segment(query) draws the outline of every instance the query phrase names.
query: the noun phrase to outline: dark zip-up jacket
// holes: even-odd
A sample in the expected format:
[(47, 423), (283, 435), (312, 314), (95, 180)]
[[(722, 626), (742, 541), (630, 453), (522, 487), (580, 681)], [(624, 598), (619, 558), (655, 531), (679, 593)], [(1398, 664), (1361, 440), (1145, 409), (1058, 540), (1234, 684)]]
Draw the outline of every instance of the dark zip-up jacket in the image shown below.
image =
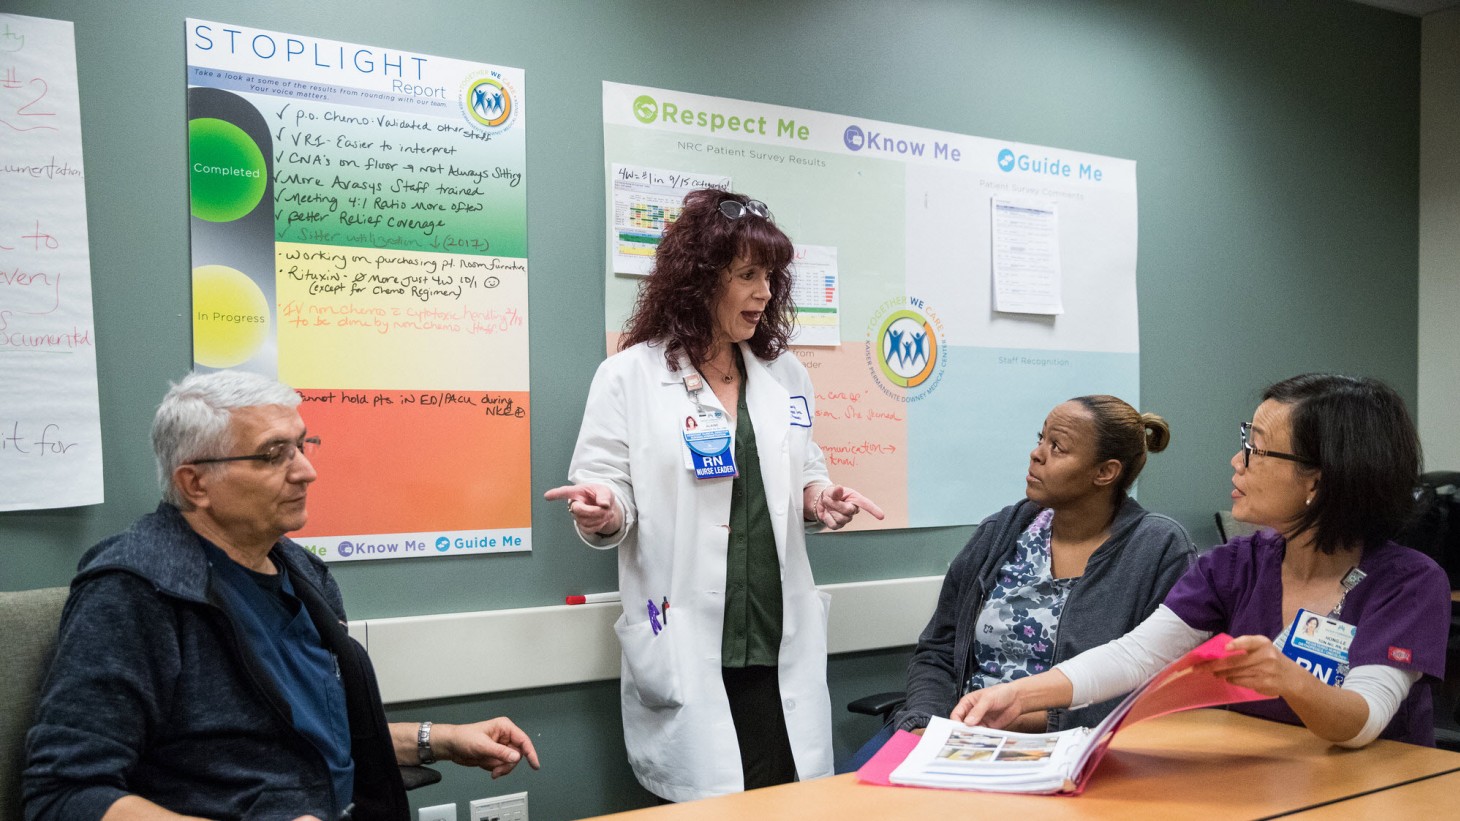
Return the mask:
[[(293, 726), (291, 707), (249, 649), (218, 595), (202, 542), (174, 506), (164, 503), (125, 532), (102, 541), (83, 556), (62, 617), (55, 661), (44, 686), (34, 726), (28, 734), (23, 789), (27, 821), (98, 819), (120, 797), (133, 793), (176, 812), (216, 819), (340, 818), (328, 768), (317, 748)], [(405, 821), (409, 812), (373, 670), (363, 649), (346, 634), (341, 592), (322, 562), (288, 539), (281, 539), (273, 553), (287, 568), (296, 594), (308, 611), (326, 647), (336, 656), (345, 693), (355, 771), (354, 821)]]
[[(1127, 496), (1116, 513), (1109, 539), (1092, 554), (1083, 573), (1070, 588), (1057, 630), (1054, 663), (1124, 635), (1151, 614), (1195, 558), (1196, 551), (1184, 527), (1166, 516), (1149, 512)], [(891, 720), (895, 728), (909, 730), (925, 726), (932, 715), (947, 717), (960, 698), (976, 664), (971, 659), (977, 619), (1001, 569), (1015, 556), (1017, 540), (1043, 508), (1026, 499), (984, 520), (949, 567), (934, 614), (919, 639), (908, 668), (907, 701)], [(1119, 701), (1115, 699), (1077, 709), (1050, 709), (1047, 729), (1054, 731), (1097, 724)]]

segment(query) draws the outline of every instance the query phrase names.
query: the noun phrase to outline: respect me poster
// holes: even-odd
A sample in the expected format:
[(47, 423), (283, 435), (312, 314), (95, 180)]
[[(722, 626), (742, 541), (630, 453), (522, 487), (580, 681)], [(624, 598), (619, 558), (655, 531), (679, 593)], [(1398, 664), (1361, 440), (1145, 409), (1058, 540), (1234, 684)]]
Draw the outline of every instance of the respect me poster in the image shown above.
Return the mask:
[(309, 522), (294, 538), (328, 561), (530, 550), (530, 500), (524, 76), (522, 70), (194, 19), (186, 21), (194, 366), (198, 370), (241, 368), (274, 376), (301, 391), (304, 422), (325, 442), (313, 461), (321, 477), (310, 489)]
[[(813, 432), (834, 481), (857, 488), (886, 510), (886, 520), (859, 517), (845, 530), (965, 526), (1023, 494), (1034, 437), (1050, 408), (1073, 396), (1114, 393), (1139, 407), (1140, 371), (1137, 275), (1138, 222), (1136, 164), (1131, 160), (838, 114), (660, 88), (603, 82), (605, 212), (618, 217), (618, 204), (641, 207), (628, 226), (611, 224), (605, 255), (605, 342), (612, 352), (641, 282), (654, 245), (633, 234), (635, 216), (651, 229), (676, 206), (670, 190), (625, 193), (623, 169), (652, 169), (655, 180), (687, 182), (724, 179), (737, 191), (762, 200), (795, 244), (799, 336), (792, 350), (814, 381)], [(626, 245), (635, 245), (635, 268), (624, 264)]]

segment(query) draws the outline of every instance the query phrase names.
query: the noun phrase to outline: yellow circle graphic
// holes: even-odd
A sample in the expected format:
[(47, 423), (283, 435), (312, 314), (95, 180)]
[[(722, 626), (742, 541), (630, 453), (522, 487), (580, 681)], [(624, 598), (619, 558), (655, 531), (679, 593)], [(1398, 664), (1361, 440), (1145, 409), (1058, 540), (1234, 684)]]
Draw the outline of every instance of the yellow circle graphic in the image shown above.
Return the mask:
[(207, 265), (193, 269), (193, 331), (194, 359), (197, 364), (214, 368), (233, 367), (249, 360), (267, 339), (271, 324), (269, 306), (259, 286), (243, 273), (224, 265)]

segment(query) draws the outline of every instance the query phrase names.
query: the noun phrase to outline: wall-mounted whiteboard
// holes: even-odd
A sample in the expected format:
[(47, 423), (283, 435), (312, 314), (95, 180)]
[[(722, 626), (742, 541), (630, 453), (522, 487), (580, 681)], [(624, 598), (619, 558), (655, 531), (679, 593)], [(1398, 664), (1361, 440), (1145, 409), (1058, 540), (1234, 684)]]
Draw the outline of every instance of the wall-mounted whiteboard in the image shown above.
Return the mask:
[[(662, 179), (730, 179), (732, 189), (764, 201), (798, 247), (819, 247), (835, 259), (839, 344), (795, 346), (816, 387), (815, 438), (826, 454), (832, 477), (876, 499), (889, 514), (885, 523), (858, 516), (854, 527), (900, 528), (968, 524), (1021, 497), (1034, 437), (1051, 407), (1072, 396), (1108, 392), (1139, 406), (1139, 336), (1136, 287), (1137, 197), (1134, 161), (779, 106), (606, 82), (603, 89), (606, 201), (612, 223), (616, 199), (615, 168), (654, 168)], [(605, 257), (607, 343), (612, 351), (652, 255), (641, 252), (626, 266), (624, 244), (612, 230)], [(657, 213), (640, 215), (657, 231), (674, 203), (656, 201)]]

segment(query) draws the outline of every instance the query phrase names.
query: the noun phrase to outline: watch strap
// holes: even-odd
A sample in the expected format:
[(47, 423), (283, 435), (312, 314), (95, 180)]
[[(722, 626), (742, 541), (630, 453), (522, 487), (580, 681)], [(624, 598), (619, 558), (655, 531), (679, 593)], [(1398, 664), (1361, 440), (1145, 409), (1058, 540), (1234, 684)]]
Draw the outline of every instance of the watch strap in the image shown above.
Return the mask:
[(418, 727), (417, 736), (417, 748), (420, 765), (427, 765), (435, 763), (436, 759), (432, 751), (431, 742), (432, 721), (422, 721)]

